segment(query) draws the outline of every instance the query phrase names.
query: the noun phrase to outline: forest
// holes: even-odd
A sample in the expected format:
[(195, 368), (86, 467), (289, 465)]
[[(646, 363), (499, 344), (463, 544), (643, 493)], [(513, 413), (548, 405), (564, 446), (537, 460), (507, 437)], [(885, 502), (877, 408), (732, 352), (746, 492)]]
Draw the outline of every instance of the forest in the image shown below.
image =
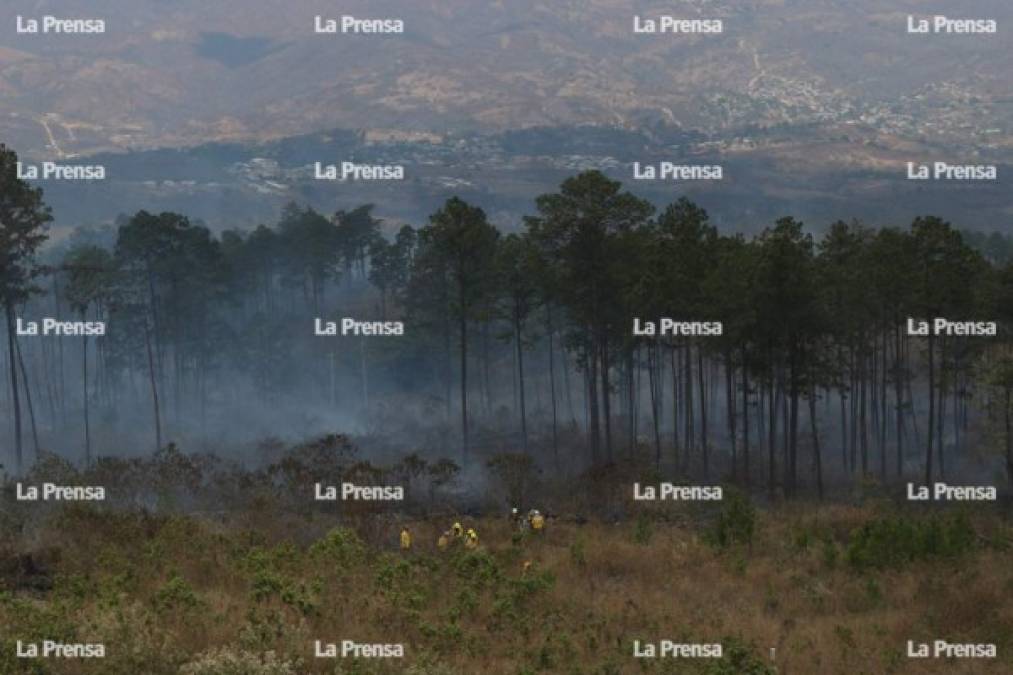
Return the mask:
[[(701, 206), (681, 197), (659, 209), (598, 171), (581, 172), (535, 200), (524, 222), (493, 224), (479, 205), (451, 197), (422, 224), (389, 223), (371, 203), (329, 214), (293, 201), (274, 223), (216, 231), (182, 213), (135, 212), (101, 227), (60, 228), (40, 188), (17, 179), (15, 153), (0, 145), (0, 288), (6, 328), (0, 371), (0, 672), (44, 674), (293, 675), (300, 673), (383, 675), (695, 673), (701, 675), (883, 672), (1010, 673), (1013, 651), (1008, 481), (1013, 481), (1013, 240), (924, 216), (898, 228), (847, 221), (811, 226), (787, 216), (745, 235), (718, 230)], [(708, 658), (646, 658), (648, 645), (707, 648)], [(544, 513), (543, 530), (526, 527), (516, 513)], [(391, 658), (344, 655), (345, 644)]]
[[(923, 216), (904, 226), (878, 227), (845, 219), (817, 229), (786, 215), (751, 237), (718, 231), (702, 207), (682, 197), (659, 209), (597, 171), (580, 172), (537, 200), (523, 223), (493, 225), (479, 206), (452, 197), (420, 227), (384, 222), (370, 204), (329, 215), (294, 202), (284, 208), (277, 223), (216, 233), (183, 214), (140, 212), (120, 218), (114, 228), (82, 228), (59, 241), (47, 242), (52, 217), (41, 190), (16, 178), (14, 151), (0, 147), (0, 288), (8, 334), (1, 362), (4, 466), (19, 476), (45, 451), (87, 466), (100, 456), (151, 454), (170, 444), (216, 452), (271, 434), (291, 440), (325, 431), (353, 434), (456, 461), (463, 466), (501, 450), (528, 455), (540, 466), (601, 470), (632, 460), (672, 479), (732, 483), (752, 492), (818, 496), (871, 479), (885, 484), (953, 479), (994, 484), (1013, 479), (1013, 343), (1013, 266), (1008, 238), (965, 231), (936, 217)], [(313, 334), (316, 320), (401, 321), (404, 335), (326, 337)], [(642, 335), (633, 326), (663, 320), (721, 323), (720, 335)], [(25, 336), (22, 324), (47, 318), (83, 324), (60, 336)], [(934, 330), (936, 320), (995, 325), (995, 336)], [(932, 327), (925, 335), (911, 329), (922, 320)]]

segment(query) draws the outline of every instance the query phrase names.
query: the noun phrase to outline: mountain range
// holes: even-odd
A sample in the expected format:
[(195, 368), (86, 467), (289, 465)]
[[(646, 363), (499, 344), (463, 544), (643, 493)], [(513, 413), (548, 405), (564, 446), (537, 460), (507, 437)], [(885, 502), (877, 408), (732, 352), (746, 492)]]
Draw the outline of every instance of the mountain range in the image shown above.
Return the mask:
[[(1006, 26), (1013, 26), (1013, 5), (1003, 0), (956, 3), (916, 0), (688, 0), (680, 3), (627, 0), (411, 0), (215, 0), (34, 0), (0, 8), (0, 139), (34, 161), (104, 156), (239, 145), (247, 156), (337, 128), (374, 142), (413, 144), (440, 155), (464, 138), (499, 138), (521, 130), (596, 129), (613, 139), (636, 134), (643, 144), (602, 154), (618, 161), (665, 152), (704, 154), (735, 165), (766, 166), (795, 179), (792, 189), (805, 193), (807, 175), (897, 175), (908, 161), (1009, 162), (1013, 136), (1013, 46)], [(908, 19), (938, 15), (996, 20), (998, 33), (981, 35), (909, 34)], [(29, 35), (16, 32), (18, 17), (102, 18), (107, 31), (89, 35)], [(314, 19), (345, 16), (402, 19), (405, 32), (398, 34), (316, 34)], [(722, 20), (721, 33), (636, 35), (633, 20), (663, 17)], [(761, 171), (754, 186), (761, 195), (784, 190), (783, 180), (766, 181)], [(58, 185), (52, 191), (76, 197), (82, 188)], [(1000, 207), (988, 220), (1013, 215)], [(182, 168), (161, 165), (167, 177)], [(550, 145), (528, 155), (551, 155)]]

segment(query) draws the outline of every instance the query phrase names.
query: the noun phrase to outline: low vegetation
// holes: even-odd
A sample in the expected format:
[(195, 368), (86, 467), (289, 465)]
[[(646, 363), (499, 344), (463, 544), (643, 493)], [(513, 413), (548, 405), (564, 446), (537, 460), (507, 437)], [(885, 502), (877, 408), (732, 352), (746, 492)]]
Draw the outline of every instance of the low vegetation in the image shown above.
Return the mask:
[[(1010, 672), (1013, 662), (1013, 568), (1010, 550), (1013, 528), (999, 513), (915, 512), (887, 505), (754, 507), (746, 495), (735, 494), (713, 511), (647, 509), (619, 522), (553, 516), (544, 535), (516, 534), (505, 514), (478, 518), (427, 515), (400, 520), (388, 514), (367, 514), (351, 519), (328, 513), (299, 516), (298, 527), (270, 507), (225, 515), (155, 513), (137, 508), (58, 507), (28, 525), (14, 515), (4, 522), (0, 599), (0, 673), (133, 673), (203, 675), (284, 675), (295, 673), (533, 674), (538, 673), (698, 673), (702, 675), (795, 673)], [(906, 642), (939, 639), (996, 643), (998, 660), (912, 662), (906, 656)], [(108, 654), (103, 660), (37, 661), (14, 658), (16, 641), (104, 642)], [(663, 640), (723, 643), (721, 659), (633, 659), (634, 644)], [(314, 641), (339, 644), (344, 638), (366, 643), (404, 643), (405, 659), (323, 659), (314, 657)], [(479, 548), (437, 551), (436, 538), (456, 518), (480, 532)], [(398, 551), (398, 532), (405, 523), (415, 536), (412, 552)]]

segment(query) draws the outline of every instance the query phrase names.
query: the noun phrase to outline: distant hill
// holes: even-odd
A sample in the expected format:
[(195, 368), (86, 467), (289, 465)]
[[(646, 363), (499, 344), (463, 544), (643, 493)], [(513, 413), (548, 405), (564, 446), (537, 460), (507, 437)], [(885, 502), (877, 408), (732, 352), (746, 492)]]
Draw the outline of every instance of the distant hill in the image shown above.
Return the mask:
[[(496, 132), (542, 126), (607, 125), (633, 129), (669, 127), (726, 137), (744, 135), (757, 128), (819, 125), (827, 135), (848, 134), (887, 144), (930, 141), (952, 149), (1010, 149), (1013, 109), (1012, 5), (1005, 0), (981, 0), (954, 10), (953, 3), (906, 0), (697, 0), (669, 3), (628, 0), (519, 0), (487, 2), (468, 0), (347, 0), (339, 4), (326, 0), (63, 0), (59, 2), (7, 3), (0, 11), (0, 137), (37, 156), (199, 145), (213, 141), (260, 141), (332, 128)], [(1001, 30), (995, 36), (923, 36), (906, 34), (906, 16), (933, 12), (997, 19)], [(105, 18), (108, 32), (100, 36), (28, 36), (15, 34), (16, 15)], [(401, 35), (313, 35), (314, 16), (339, 17), (343, 13), (360, 18), (401, 18), (406, 28)], [(665, 13), (685, 19), (721, 19), (724, 32), (714, 35), (633, 35), (633, 17), (656, 18)]]

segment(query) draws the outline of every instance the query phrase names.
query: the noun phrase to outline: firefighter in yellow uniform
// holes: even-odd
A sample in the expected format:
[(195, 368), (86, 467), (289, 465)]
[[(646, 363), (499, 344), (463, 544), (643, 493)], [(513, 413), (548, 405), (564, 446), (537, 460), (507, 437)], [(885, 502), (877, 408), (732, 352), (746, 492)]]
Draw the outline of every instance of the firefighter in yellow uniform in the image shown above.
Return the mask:
[(410, 532), (407, 527), (402, 527), (400, 535), (400, 547), (402, 552), (408, 552), (411, 550), (412, 542), (412, 538)]
[(459, 522), (455, 522), (452, 527), (452, 533), (454, 540), (460, 540), (464, 534), (463, 526)]
[(528, 519), (530, 527), (533, 533), (540, 534), (543, 532), (545, 524), (545, 517), (536, 509), (529, 513)]
[(478, 546), (478, 536), (476, 531), (472, 528), (467, 531), (465, 542), (466, 548), (471, 549), (476, 549)]

